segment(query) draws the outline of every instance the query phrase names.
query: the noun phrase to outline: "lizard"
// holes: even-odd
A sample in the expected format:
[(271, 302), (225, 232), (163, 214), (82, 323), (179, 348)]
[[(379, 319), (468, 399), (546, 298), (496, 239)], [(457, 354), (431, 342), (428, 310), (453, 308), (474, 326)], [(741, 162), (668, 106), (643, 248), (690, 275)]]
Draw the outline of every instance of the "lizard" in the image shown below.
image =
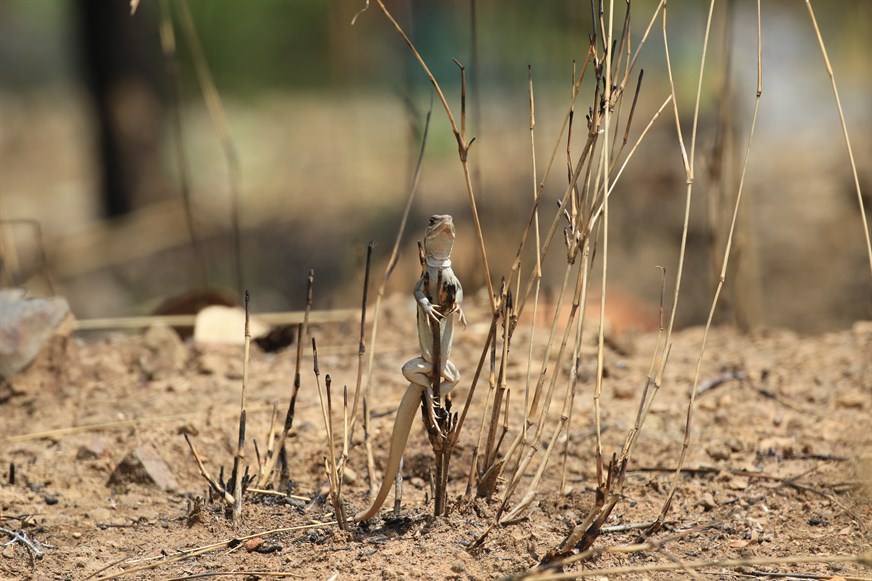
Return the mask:
[(417, 306), (417, 330), (421, 356), (412, 359), (403, 365), (402, 373), (410, 383), (398, 407), (390, 443), (389, 454), (381, 486), (370, 507), (354, 516), (357, 522), (369, 520), (375, 516), (383, 504), (397, 475), (417, 408), (420, 404), (424, 390), (433, 390), (434, 325), (438, 326), (440, 379), (438, 396), (442, 397), (448, 394), (460, 380), (460, 374), (455, 364), (449, 360), (452, 347), (455, 317), (465, 326), (466, 319), (461, 306), (463, 295), (462, 287), (451, 266), (451, 253), (455, 240), (455, 228), (451, 215), (434, 215), (429, 218), (423, 241), (422, 273), (414, 288), (414, 295)]

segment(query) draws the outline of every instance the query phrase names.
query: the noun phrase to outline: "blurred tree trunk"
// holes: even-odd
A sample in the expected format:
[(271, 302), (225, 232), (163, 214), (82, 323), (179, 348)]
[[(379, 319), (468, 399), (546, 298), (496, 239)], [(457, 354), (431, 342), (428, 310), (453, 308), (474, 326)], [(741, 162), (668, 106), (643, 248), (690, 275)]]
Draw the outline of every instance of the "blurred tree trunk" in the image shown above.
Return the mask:
[(162, 111), (163, 75), (157, 23), (154, 10), (146, 5), (141, 6), (134, 17), (130, 15), (128, 2), (120, 1), (76, 0), (72, 5), (79, 30), (78, 42), (84, 76), (93, 103), (98, 132), (99, 170), (101, 177), (101, 204), (105, 217), (117, 217), (146, 202), (162, 196), (166, 191), (160, 159), (160, 142)]

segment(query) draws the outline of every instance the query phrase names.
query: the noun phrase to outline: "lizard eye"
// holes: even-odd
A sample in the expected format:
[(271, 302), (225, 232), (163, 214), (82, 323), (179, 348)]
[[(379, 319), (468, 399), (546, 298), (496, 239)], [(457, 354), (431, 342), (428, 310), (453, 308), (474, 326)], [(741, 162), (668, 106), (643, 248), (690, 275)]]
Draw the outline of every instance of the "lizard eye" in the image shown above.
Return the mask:
[(430, 217), (432, 218), (429, 218), (429, 225), (433, 226), (436, 222), (436, 219), (434, 217)]

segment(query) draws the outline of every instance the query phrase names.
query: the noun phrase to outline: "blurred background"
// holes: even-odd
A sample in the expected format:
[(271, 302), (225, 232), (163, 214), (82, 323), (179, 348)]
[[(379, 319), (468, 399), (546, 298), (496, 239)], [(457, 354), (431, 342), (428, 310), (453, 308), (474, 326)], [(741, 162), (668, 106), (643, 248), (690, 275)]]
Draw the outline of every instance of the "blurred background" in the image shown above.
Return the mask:
[[(0, 220), (1, 283), (65, 295), (79, 318), (148, 314), (167, 298), (195, 288), (250, 289), (255, 311), (303, 308), (306, 270), (317, 269), (316, 308), (353, 307), (359, 300), (366, 243), (376, 241), (374, 272), (380, 277), (400, 221), (431, 96), (429, 81), (375, 6), (350, 23), (364, 1), (187, 0), (222, 102), (226, 125), (239, 165), (240, 274), (234, 257), (232, 171), (200, 87), (178, 0), (166, 4), (175, 31), (177, 63), (168, 63), (161, 51), (159, 2), (144, 0), (133, 17), (126, 0), (7, 0), (0, 5)], [(872, 315), (872, 288), (855, 190), (830, 85), (804, 4), (788, 0), (764, 2), (764, 93), (733, 265), (719, 320), (749, 329), (780, 325), (808, 333), (839, 328)], [(556, 0), (540, 3), (517, 0), (387, 1), (459, 111), (460, 77), (452, 58), (465, 64), (469, 83), (469, 134), (477, 137), (470, 157), (495, 281), (509, 269), (532, 200), (527, 69), (533, 67), (536, 101), (536, 143), (540, 178), (568, 106), (574, 62), (583, 61), (592, 24), (589, 2)], [(702, 324), (711, 298), (753, 108), (756, 85), (756, 3), (748, 0), (718, 2), (703, 89), (695, 193), (680, 325)], [(674, 274), (684, 206), (684, 175), (672, 117), (667, 108), (629, 166), (612, 198), (610, 273), (616, 301), (646, 329), (660, 293), (659, 264)], [(454, 265), (470, 296), (483, 284), (460, 163), (447, 120), (437, 101), (405, 244), (388, 292), (409, 292), (418, 273), (416, 244), (430, 213), (453, 213), (459, 228)], [(868, 211), (872, 205), (872, 2), (844, 0), (816, 5), (848, 121)], [(690, 129), (707, 2), (673, 0), (669, 4), (669, 41), (686, 141)], [(640, 58), (645, 77), (630, 138), (632, 142), (669, 93), (659, 22)], [(566, 183), (565, 165), (558, 165), (544, 191), (543, 218), (549, 222)], [(177, 131), (180, 126), (187, 165), (195, 246), (185, 217)], [(635, 46), (657, 2), (633, 1), (632, 33)], [(546, 288), (557, 283), (563, 261), (560, 249), (546, 265)], [(591, 93), (582, 88), (577, 119), (583, 120)], [(585, 129), (581, 122), (572, 139), (577, 157)]]

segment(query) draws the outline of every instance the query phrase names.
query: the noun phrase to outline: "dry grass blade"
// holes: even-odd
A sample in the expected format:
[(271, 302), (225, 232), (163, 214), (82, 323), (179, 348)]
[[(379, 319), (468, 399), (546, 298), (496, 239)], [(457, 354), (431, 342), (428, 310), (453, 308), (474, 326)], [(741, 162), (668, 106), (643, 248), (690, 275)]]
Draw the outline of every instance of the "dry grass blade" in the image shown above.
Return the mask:
[[(852, 171), (852, 175), (857, 196), (860, 214), (863, 227), (870, 269), (872, 273), (872, 241), (868, 222), (856, 164), (844, 114), (833, 71), (817, 20), (810, 0), (804, 0), (815, 32), (820, 50), (825, 63), (827, 73), (830, 79), (833, 92), (839, 115), (843, 135), (845, 142)], [(763, 73), (758, 73), (758, 85), (763, 83), (759, 76)]]

